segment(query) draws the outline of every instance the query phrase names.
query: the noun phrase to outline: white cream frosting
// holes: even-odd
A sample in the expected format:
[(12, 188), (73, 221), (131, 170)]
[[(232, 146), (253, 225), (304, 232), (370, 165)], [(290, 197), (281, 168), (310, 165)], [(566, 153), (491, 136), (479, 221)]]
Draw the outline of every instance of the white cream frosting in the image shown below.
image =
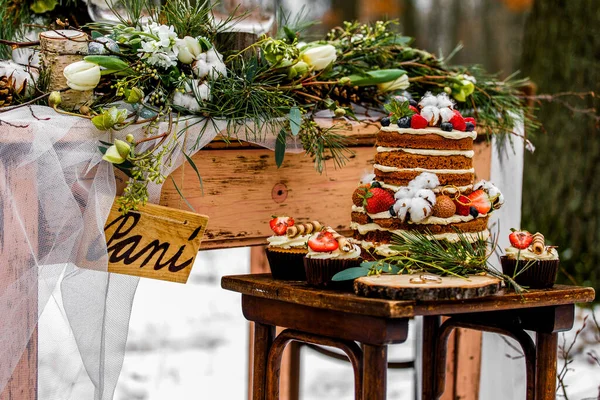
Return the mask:
[(355, 259), (360, 257), (361, 251), (360, 247), (354, 244), (352, 250), (348, 252), (341, 251), (340, 247), (334, 251), (330, 252), (319, 252), (313, 251), (309, 246), (308, 251), (307, 258), (320, 259)]
[[(380, 183), (383, 188), (389, 189), (395, 192), (397, 192), (400, 188), (405, 186), (400, 186), (392, 185), (381, 182)], [(460, 192), (464, 192), (468, 190), (472, 190), (473, 189), (473, 185), (467, 185), (465, 186), (458, 186), (457, 188)], [(444, 191), (451, 194), (456, 192), (456, 188), (455, 190), (454, 187), (447, 187)], [(439, 186), (439, 187), (432, 189), (435, 193), (440, 193), (444, 188), (443, 186)]]
[(399, 151), (417, 155), (444, 156), (463, 156), (469, 158), (473, 158), (474, 154), (474, 150), (446, 150), (424, 149), (401, 148), (395, 147), (390, 147), (378, 146), (376, 151), (380, 153), (385, 152), (392, 152)]
[(426, 128), (422, 129), (404, 128), (400, 128), (396, 126), (390, 126), (381, 128), (382, 131), (389, 132), (397, 132), (403, 134), (422, 135), (431, 134), (435, 134), (442, 137), (449, 139), (458, 140), (468, 138), (476, 139), (477, 133), (475, 131), (469, 132), (464, 132), (456, 130), (452, 130), (451, 132), (444, 131), (439, 128), (435, 127)]
[[(443, 225), (447, 225), (455, 223), (466, 222), (473, 220), (473, 216), (469, 215), (465, 216), (459, 215), (454, 215), (447, 218), (442, 218), (434, 216), (430, 216), (419, 222), (415, 222), (409, 221), (409, 223), (416, 224), (428, 224)], [(372, 219), (384, 219), (393, 217), (388, 211), (375, 214), (366, 213), (366, 212), (364, 207), (360, 207), (352, 204), (352, 211), (354, 212), (365, 213)], [(479, 214), (477, 218), (482, 218), (487, 216), (487, 214)]]
[[(379, 225), (375, 223), (359, 224), (354, 221), (350, 223), (350, 228), (356, 230), (361, 234), (365, 234), (372, 231), (387, 231), (397, 235), (401, 235), (408, 231), (404, 230), (396, 230), (384, 228)], [(443, 233), (439, 234), (427, 235), (435, 239), (446, 240), (450, 242), (456, 242), (460, 240), (459, 235), (453, 232), (454, 233)], [(489, 236), (489, 232), (487, 229), (481, 232), (465, 232), (463, 233), (470, 242), (473, 242), (477, 240), (480, 235), (486, 240)]]
[(310, 235), (299, 235), (291, 238), (286, 235), (276, 235), (267, 238), (267, 242), (269, 243), (269, 247), (277, 247), (287, 249), (294, 247), (306, 247), (308, 239), (309, 239)]
[(373, 167), (383, 172), (429, 172), (437, 174), (466, 174), (475, 172), (474, 168), (466, 169), (458, 169), (460, 170), (452, 169), (437, 169), (415, 168), (401, 168), (381, 165), (379, 164), (374, 164)]
[(548, 260), (558, 260), (559, 258), (558, 252), (555, 248), (547, 247), (543, 253), (539, 255), (535, 253), (529, 249), (520, 250), (511, 246), (505, 249), (506, 256), (512, 259), (533, 260), (547, 261)]

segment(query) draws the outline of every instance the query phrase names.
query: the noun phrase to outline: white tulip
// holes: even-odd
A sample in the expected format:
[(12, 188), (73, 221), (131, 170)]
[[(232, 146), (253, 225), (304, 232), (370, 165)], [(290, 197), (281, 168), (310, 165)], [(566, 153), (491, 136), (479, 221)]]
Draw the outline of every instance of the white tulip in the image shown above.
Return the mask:
[(322, 70), (326, 68), (336, 60), (336, 50), (334, 46), (330, 45), (320, 45), (322, 46), (313, 47), (306, 50), (301, 54), (303, 61), (307, 63), (313, 70), (318, 71)]
[(178, 60), (184, 64), (191, 64), (201, 52), (201, 47), (197, 39), (187, 36), (182, 39), (177, 40), (177, 42), (175, 46), (178, 51)]
[(63, 74), (67, 80), (67, 84), (71, 89), (79, 91), (85, 91), (94, 89), (99, 83), (101, 76), (100, 67), (96, 64), (85, 61), (79, 61), (69, 65), (64, 69)]
[(381, 83), (377, 85), (379, 90), (382, 92), (385, 92), (399, 90), (406, 90), (409, 86), (409, 79), (407, 73), (398, 78), (393, 81)]

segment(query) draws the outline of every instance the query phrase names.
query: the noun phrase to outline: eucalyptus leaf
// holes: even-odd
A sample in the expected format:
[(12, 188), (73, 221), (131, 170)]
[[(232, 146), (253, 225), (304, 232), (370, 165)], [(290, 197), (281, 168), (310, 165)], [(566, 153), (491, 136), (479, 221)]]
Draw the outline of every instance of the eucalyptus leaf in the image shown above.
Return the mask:
[(107, 70), (123, 72), (129, 69), (129, 64), (122, 60), (118, 57), (112, 56), (96, 55), (84, 56), (84, 60), (95, 64), (106, 69)]
[(291, 131), (293, 136), (297, 136), (299, 134), (301, 126), (301, 119), (302, 119), (300, 110), (298, 107), (294, 106), (295, 107), (292, 107), (289, 114), (290, 126)]
[(406, 71), (399, 69), (383, 69), (381, 70), (367, 71), (364, 75), (355, 74), (348, 76), (351, 86), (367, 86), (376, 85), (382, 83), (393, 81), (397, 79), (402, 75), (406, 74)]
[(286, 131), (285, 129), (281, 129), (278, 135), (275, 146), (275, 158), (276, 164), (278, 168), (282, 165), (284, 159), (286, 146)]
[(369, 268), (359, 267), (352, 267), (354, 268), (349, 268), (338, 273), (333, 276), (332, 281), (341, 281), (352, 280), (360, 277), (367, 276), (369, 272)]

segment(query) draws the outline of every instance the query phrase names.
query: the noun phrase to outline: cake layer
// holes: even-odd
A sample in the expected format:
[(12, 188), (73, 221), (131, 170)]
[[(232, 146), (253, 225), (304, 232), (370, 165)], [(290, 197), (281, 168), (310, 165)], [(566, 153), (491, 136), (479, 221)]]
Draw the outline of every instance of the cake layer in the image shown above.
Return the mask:
[[(425, 171), (419, 169), (413, 170), (406, 170), (385, 172), (375, 167), (374, 171), (376, 176), (377, 181), (383, 182), (387, 185), (402, 186), (408, 186), (409, 182)], [(466, 170), (462, 173), (445, 173), (435, 172), (435, 170), (431, 170), (427, 172), (432, 172), (436, 174), (439, 180), (441, 186), (452, 185), (459, 187), (472, 185), (474, 180), (474, 172), (470, 170)]]
[[(398, 254), (398, 252), (391, 249), (392, 244), (376, 242), (360, 239), (352, 239), (354, 243), (358, 244), (363, 249), (361, 256), (366, 260), (371, 260), (375, 259), (375, 256), (380, 257), (386, 257)], [(490, 236), (489, 230), (483, 230), (485, 231), (470, 233), (464, 233), (466, 240), (472, 243), (480, 239), (487, 240)], [(432, 235), (432, 239), (442, 240), (450, 242), (456, 242), (460, 240), (458, 234), (454, 233), (444, 234)]]
[[(442, 191), (446, 194), (454, 194), (457, 190), (463, 194), (467, 194), (471, 193), (473, 188), (473, 183), (468, 185), (460, 186), (446, 186), (448, 187), (439, 186), (433, 189), (434, 193), (441, 193)], [(393, 192), (397, 192), (403, 185), (398, 185), (390, 184), (383, 182), (380, 183), (383, 188), (391, 190)]]
[[(368, 214), (364, 212), (362, 207), (352, 206), (351, 221), (360, 224), (376, 223), (382, 227), (388, 229), (404, 229), (408, 230), (413, 229), (417, 225), (434, 225), (449, 226), (454, 224), (468, 222), (476, 219), (470, 215), (464, 216), (456, 214), (447, 218), (442, 218), (434, 216), (430, 216), (417, 223), (408, 221), (404, 223), (391, 215), (389, 211), (373, 214)], [(486, 218), (487, 214), (483, 214), (476, 217), (479, 219)]]
[(392, 152), (378, 152), (375, 157), (375, 163), (388, 167), (405, 168), (445, 169), (449, 169), (453, 170), (460, 169), (471, 169), (473, 166), (472, 159), (464, 156), (433, 156), (412, 154), (402, 151), (394, 151)]
[(448, 225), (426, 224), (403, 224), (397, 219), (390, 219), (384, 222), (384, 220), (377, 220), (377, 222), (368, 222), (363, 224), (353, 221), (350, 226), (355, 232), (355, 238), (360, 238), (366, 240), (386, 243), (390, 241), (391, 237), (394, 233), (398, 234), (404, 231), (415, 231), (423, 233), (439, 234), (448, 233), (455, 233), (457, 229), (463, 232), (479, 232), (487, 229), (489, 216), (486, 216), (468, 221), (449, 224)]
[(400, 133), (394, 131), (390, 132), (382, 130), (377, 134), (376, 145), (383, 147), (422, 149), (445, 150), (473, 150), (473, 137), (466, 137), (459, 139), (449, 139), (437, 134), (418, 134)]

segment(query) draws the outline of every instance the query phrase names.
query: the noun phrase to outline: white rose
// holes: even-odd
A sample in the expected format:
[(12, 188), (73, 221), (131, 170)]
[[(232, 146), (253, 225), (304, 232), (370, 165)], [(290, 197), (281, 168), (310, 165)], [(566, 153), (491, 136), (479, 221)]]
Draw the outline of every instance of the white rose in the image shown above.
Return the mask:
[(67, 84), (71, 89), (80, 91), (93, 90), (98, 84), (101, 77), (100, 67), (96, 64), (85, 61), (79, 61), (69, 65), (64, 69), (63, 74), (67, 80)]
[(178, 40), (175, 46), (178, 50), (178, 60), (184, 64), (191, 64), (201, 52), (201, 47), (197, 39), (187, 36), (182, 39)]
[(332, 63), (336, 60), (336, 50), (334, 46), (330, 45), (320, 45), (322, 46), (313, 47), (306, 50), (301, 54), (303, 61), (313, 68), (313, 70), (318, 71), (322, 70), (326, 68)]

